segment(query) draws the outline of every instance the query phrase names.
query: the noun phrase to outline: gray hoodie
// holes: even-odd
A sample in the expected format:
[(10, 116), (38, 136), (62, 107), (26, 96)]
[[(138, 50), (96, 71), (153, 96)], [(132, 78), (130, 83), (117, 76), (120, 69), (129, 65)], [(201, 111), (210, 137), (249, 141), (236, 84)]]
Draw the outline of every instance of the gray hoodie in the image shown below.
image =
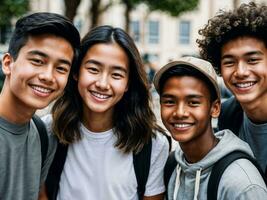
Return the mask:
[[(220, 158), (233, 151), (238, 150), (245, 152), (253, 156), (253, 154), (247, 143), (242, 141), (229, 130), (224, 130), (216, 133), (215, 135), (220, 141), (203, 159), (196, 163), (191, 164), (186, 161), (182, 150), (178, 147), (175, 152), (175, 157), (178, 163), (177, 167), (174, 171), (170, 179), (168, 186), (168, 200), (194, 200), (198, 199), (202, 200), (207, 199), (207, 187), (212, 167)], [(266, 186), (260, 174), (252, 163), (245, 159), (238, 159), (231, 164), (225, 171), (220, 180), (218, 191), (218, 199), (221, 200), (267, 200), (267, 191)]]

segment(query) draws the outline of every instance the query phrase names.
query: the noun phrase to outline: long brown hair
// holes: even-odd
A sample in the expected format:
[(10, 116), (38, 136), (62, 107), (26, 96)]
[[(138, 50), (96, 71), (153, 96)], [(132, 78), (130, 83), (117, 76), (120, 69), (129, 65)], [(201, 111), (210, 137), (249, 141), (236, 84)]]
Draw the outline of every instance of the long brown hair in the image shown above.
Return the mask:
[[(131, 152), (129, 151), (139, 152), (143, 147), (155, 134), (155, 130), (163, 131), (156, 123), (156, 118), (150, 106), (150, 102), (151, 98), (148, 85), (148, 81), (146, 77), (146, 73), (144, 69), (140, 55), (132, 39), (126, 32), (119, 28), (114, 28), (110, 26), (99, 26), (87, 33), (82, 40), (79, 55), (79, 67), (81, 62), (86, 53), (93, 45), (101, 43), (116, 43), (123, 48), (128, 57), (130, 70), (129, 79), (129, 88), (122, 98), (115, 106), (113, 117), (113, 122), (114, 132), (117, 136), (117, 140), (115, 146), (125, 152)], [(77, 82), (72, 78), (71, 78), (62, 97), (56, 101), (52, 109), (53, 121), (52, 129), (62, 143), (69, 144), (82, 138), (79, 129), (83, 114), (82, 105), (82, 99), (78, 91)], [(78, 75), (80, 69), (77, 69), (74, 74)]]

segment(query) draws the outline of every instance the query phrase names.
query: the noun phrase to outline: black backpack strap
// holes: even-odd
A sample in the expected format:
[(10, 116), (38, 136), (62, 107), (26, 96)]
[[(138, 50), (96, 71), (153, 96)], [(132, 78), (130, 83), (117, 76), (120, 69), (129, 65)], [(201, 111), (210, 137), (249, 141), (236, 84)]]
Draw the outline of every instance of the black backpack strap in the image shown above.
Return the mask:
[(164, 170), (164, 182), (166, 190), (166, 199), (168, 196), (168, 192), (167, 194), (168, 188), (168, 184), (171, 176), (177, 165), (177, 162), (175, 158), (175, 151), (172, 151), (169, 156), (165, 165)]
[(266, 186), (267, 185), (266, 178), (265, 180), (264, 174), (260, 167), (255, 159), (246, 153), (239, 151), (234, 151), (221, 158), (221, 159), (216, 162), (212, 169), (212, 171), (209, 179), (207, 193), (207, 200), (215, 200), (217, 199), (217, 195), (219, 183), (222, 175), (227, 167), (234, 161), (240, 159), (248, 159), (251, 163), (255, 165), (256, 169), (257, 168), (265, 182)]
[(218, 119), (218, 129), (221, 130), (225, 129), (229, 129), (236, 135), (240, 134), (239, 133), (239, 130), (242, 124), (243, 120), (243, 110), (241, 106), (234, 96), (232, 96), (222, 104), (221, 111), (220, 115)]
[(171, 152), (172, 148), (172, 137), (168, 135), (165, 133), (162, 134), (167, 138), (169, 146), (169, 152)]
[(58, 143), (54, 158), (50, 167), (45, 184), (46, 186), (47, 195), (49, 200), (56, 200), (59, 187), (60, 178), (63, 170), (67, 155), (68, 147), (67, 145), (64, 145), (60, 143)]
[(43, 169), (45, 159), (46, 159), (48, 148), (48, 137), (46, 128), (43, 121), (36, 115), (32, 115), (34, 116), (32, 118), (37, 128), (39, 134), (41, 145), (41, 150), (42, 160), (41, 165)]
[(143, 148), (139, 153), (135, 154), (133, 154), (133, 160), (134, 168), (136, 176), (138, 186), (137, 189), (139, 200), (143, 199), (144, 193), (145, 193), (146, 183), (148, 178), (150, 167), (151, 157), (152, 143), (152, 139), (150, 139), (150, 140)]

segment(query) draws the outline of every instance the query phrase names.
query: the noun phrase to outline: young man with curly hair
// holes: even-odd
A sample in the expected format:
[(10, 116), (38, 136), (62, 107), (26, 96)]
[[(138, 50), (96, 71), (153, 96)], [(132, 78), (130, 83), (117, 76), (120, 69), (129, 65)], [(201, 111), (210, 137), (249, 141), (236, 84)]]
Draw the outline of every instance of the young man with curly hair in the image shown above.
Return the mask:
[(218, 120), (218, 126), (219, 130), (227, 128), (231, 130), (250, 145), (256, 158), (266, 175), (267, 155), (267, 88), (267, 7), (262, 5), (257, 5), (253, 2), (248, 4), (243, 4), (236, 10), (228, 12), (225, 11), (220, 13), (209, 21), (207, 25), (199, 31), (202, 38), (197, 40), (200, 50), (201, 57), (211, 62), (218, 73), (222, 76), (226, 86), (235, 95), (222, 104), (222, 111)]

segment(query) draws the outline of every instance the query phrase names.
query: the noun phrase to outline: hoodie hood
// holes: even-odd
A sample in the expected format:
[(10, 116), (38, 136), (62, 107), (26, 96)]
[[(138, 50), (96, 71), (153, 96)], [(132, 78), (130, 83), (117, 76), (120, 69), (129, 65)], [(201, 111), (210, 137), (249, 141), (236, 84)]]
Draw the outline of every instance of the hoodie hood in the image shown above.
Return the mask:
[(238, 150), (249, 154), (253, 156), (253, 154), (248, 144), (241, 140), (229, 130), (228, 129), (221, 131), (215, 133), (216, 138), (220, 139), (218, 143), (203, 159), (196, 163), (190, 164), (185, 160), (184, 154), (180, 149), (176, 149), (175, 156), (178, 163), (181, 167), (181, 168), (184, 173), (195, 174), (197, 170), (202, 169), (203, 173), (211, 167), (220, 159), (231, 152)]
[(185, 159), (183, 151), (178, 147), (175, 152), (175, 157), (177, 161), (177, 166), (175, 170), (170, 179), (168, 186), (168, 199), (175, 199), (178, 195), (182, 199), (192, 199), (196, 200), (198, 196), (204, 197), (204, 195), (206, 200), (207, 192), (207, 187), (210, 173), (214, 164), (220, 159), (231, 152), (238, 150), (246, 153), (253, 156), (253, 154), (248, 144), (241, 140), (229, 130), (223, 130), (214, 134), (219, 140), (218, 144), (202, 159), (196, 163), (188, 163)]

